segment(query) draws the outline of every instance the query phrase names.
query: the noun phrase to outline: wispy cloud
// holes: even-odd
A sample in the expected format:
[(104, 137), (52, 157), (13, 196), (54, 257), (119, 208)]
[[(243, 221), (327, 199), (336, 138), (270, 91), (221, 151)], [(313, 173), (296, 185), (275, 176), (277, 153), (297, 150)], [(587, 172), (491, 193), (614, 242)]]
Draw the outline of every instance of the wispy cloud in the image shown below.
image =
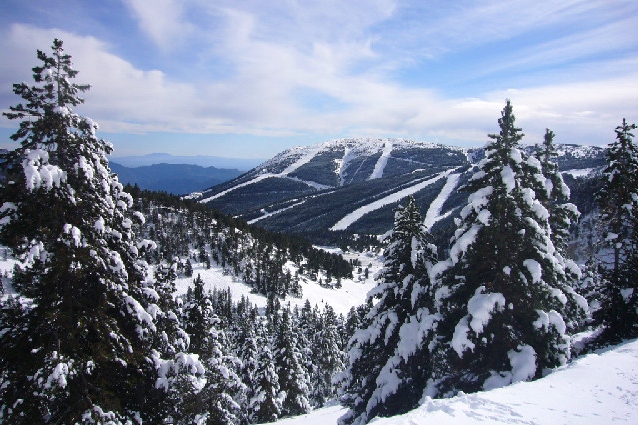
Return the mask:
[(138, 21), (140, 27), (147, 36), (162, 50), (169, 50), (178, 45), (186, 39), (194, 29), (194, 26), (184, 19), (183, 10), (184, 3), (178, 0), (123, 0), (124, 3)]
[[(516, 114), (530, 138), (550, 126), (564, 142), (606, 143), (617, 122), (638, 110), (638, 18), (638, 7), (627, 1), (608, 2), (603, 0), (446, 2), (439, 0), (424, 2), (377, 0), (361, 5), (356, 2), (333, 0), (318, 3), (303, 0), (275, 2), (219, 0), (159, 1), (123, 0), (139, 28), (161, 53), (152, 65), (144, 66), (135, 53), (109, 39), (79, 34), (68, 28), (56, 29), (13, 23), (2, 30), (1, 56), (15, 59), (0, 62), (0, 99), (5, 106), (17, 102), (7, 89), (13, 81), (30, 80), (29, 70), (35, 63), (35, 49), (46, 49), (54, 37), (62, 38), (80, 70), (79, 80), (93, 84), (82, 110), (100, 122), (104, 130), (114, 133), (162, 132), (212, 134), (244, 134), (278, 137), (322, 135), (326, 137), (394, 135), (476, 146), (486, 141), (486, 133), (495, 131), (496, 119), (506, 97), (513, 99)], [(471, 93), (452, 94), (429, 80), (436, 75), (452, 88), (456, 82), (471, 86)], [(420, 77), (407, 82), (401, 78), (407, 69)]]

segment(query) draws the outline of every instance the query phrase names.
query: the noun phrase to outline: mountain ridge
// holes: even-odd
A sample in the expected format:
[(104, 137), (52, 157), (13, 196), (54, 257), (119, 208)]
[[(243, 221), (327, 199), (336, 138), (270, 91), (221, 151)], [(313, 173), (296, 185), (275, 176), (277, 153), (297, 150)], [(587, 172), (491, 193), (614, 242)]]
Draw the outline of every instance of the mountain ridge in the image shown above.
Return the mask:
[[(469, 171), (484, 155), (483, 148), (462, 148), (408, 139), (376, 138), (336, 139), (310, 146), (293, 147), (282, 152), (239, 177), (190, 196), (200, 202), (273, 231), (304, 234), (318, 243), (325, 243), (339, 232), (350, 234), (382, 234), (391, 228), (394, 208), (408, 195), (414, 196), (418, 205), (431, 222), (434, 232), (445, 233), (444, 229), (452, 225), (452, 212), (466, 201), (468, 195), (457, 191), (469, 177)], [(605, 165), (604, 147), (571, 145), (556, 145), (559, 154), (557, 161), (562, 172), (571, 172), (578, 177), (568, 179), (572, 184)], [(528, 145), (521, 148), (528, 154), (533, 153), (535, 146)]]

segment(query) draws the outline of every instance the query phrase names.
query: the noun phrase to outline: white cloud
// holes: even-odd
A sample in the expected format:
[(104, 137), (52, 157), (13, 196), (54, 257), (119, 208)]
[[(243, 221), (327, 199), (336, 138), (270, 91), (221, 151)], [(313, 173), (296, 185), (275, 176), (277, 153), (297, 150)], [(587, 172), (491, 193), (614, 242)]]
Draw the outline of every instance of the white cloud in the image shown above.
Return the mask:
[[(96, 119), (107, 132), (163, 132), (213, 134), (228, 133), (279, 136), (323, 134), (328, 138), (347, 135), (366, 136), (394, 135), (461, 144), (482, 145), (487, 139), (486, 134), (497, 131), (497, 121), (506, 97), (511, 98), (519, 121), (531, 143), (541, 139), (545, 126), (554, 129), (560, 142), (608, 144), (614, 128), (625, 115), (631, 123), (638, 119), (629, 115), (638, 109), (638, 77), (633, 56), (604, 62), (605, 72), (578, 72), (592, 66), (590, 62), (574, 65), (558, 84), (554, 79), (511, 85), (505, 71), (535, 63), (549, 64), (617, 50), (611, 41), (620, 30), (636, 23), (633, 17), (577, 32), (509, 55), (509, 62), (486, 69), (485, 74), (503, 75), (502, 89), (497, 91), (476, 89), (472, 98), (450, 96), (430, 85), (426, 75), (421, 83), (408, 85), (398, 79), (396, 71), (412, 61), (413, 65), (426, 56), (433, 58), (426, 66), (436, 66), (442, 52), (457, 51), (539, 30), (550, 24), (588, 18), (591, 9), (602, 14), (603, 3), (596, 1), (491, 2), (441, 3), (424, 14), (413, 5), (380, 0), (362, 6), (352, 1), (311, 2), (290, 0), (285, 2), (192, 0), (188, 2), (125, 0), (139, 21), (140, 28), (161, 48), (168, 61), (177, 51), (191, 73), (188, 79), (168, 69), (141, 69), (114, 53), (114, 47), (96, 38), (65, 31), (16, 24), (4, 29), (0, 56), (15, 59), (0, 63), (0, 82), (30, 80), (30, 68), (37, 63), (35, 49), (47, 50), (54, 36), (63, 39), (80, 72), (78, 81), (93, 84), (80, 112)], [(0, 90), (3, 106), (18, 103), (3, 86)], [(619, 37), (624, 46), (636, 46), (629, 34)], [(481, 70), (470, 70), (467, 75), (479, 75)]]
[(139, 22), (140, 27), (155, 44), (163, 50), (169, 50), (177, 45), (189, 35), (193, 29), (192, 25), (184, 19), (183, 12), (184, 3), (178, 0), (123, 0), (124, 4), (130, 9), (132, 13)]

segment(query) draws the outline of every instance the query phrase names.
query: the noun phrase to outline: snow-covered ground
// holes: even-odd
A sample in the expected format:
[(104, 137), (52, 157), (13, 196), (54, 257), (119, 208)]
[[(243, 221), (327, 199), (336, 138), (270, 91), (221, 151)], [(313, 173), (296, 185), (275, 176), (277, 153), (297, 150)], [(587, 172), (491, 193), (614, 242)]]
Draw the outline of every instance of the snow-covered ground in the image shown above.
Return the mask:
[[(312, 306), (318, 305), (321, 310), (325, 304), (331, 305), (337, 314), (346, 315), (352, 306), (359, 306), (365, 302), (368, 291), (375, 286), (374, 276), (381, 268), (382, 264), (378, 256), (372, 253), (344, 253), (345, 260), (360, 259), (363, 269), (369, 266), (369, 278), (365, 279), (363, 274), (358, 274), (355, 267), (354, 279), (341, 279), (342, 287), (338, 289), (329, 289), (311, 281), (301, 281), (303, 293), (302, 298), (286, 297), (282, 304), (290, 303), (292, 307), (297, 306), (302, 307), (307, 299), (310, 300)], [(186, 294), (189, 286), (193, 286), (193, 280), (200, 274), (204, 283), (204, 290), (210, 290), (214, 289), (223, 290), (230, 288), (233, 301), (238, 302), (243, 295), (259, 308), (265, 307), (267, 300), (265, 296), (251, 292), (251, 287), (229, 274), (225, 274), (221, 267), (214, 266), (207, 270), (201, 263), (193, 263), (193, 277), (189, 278), (183, 276), (176, 278), (176, 295)], [(11, 277), (15, 261), (11, 258), (4, 260), (4, 248), (0, 246), (0, 273), (7, 273)], [(14, 293), (10, 279), (3, 279), (6, 294)], [(342, 253), (340, 249), (332, 249), (324, 248), (328, 251)], [(325, 280), (325, 276), (318, 276)]]
[[(355, 279), (341, 279), (342, 287), (338, 289), (331, 289), (323, 287), (315, 282), (307, 281), (301, 281), (303, 293), (302, 298), (286, 297), (282, 304), (290, 302), (292, 307), (297, 306), (302, 307), (306, 300), (310, 300), (312, 306), (317, 305), (321, 308), (326, 304), (331, 305), (337, 314), (347, 314), (351, 307), (360, 305), (365, 302), (367, 292), (376, 285), (373, 278), (374, 274), (380, 269), (381, 264), (376, 256), (361, 254), (345, 254), (344, 259), (359, 258), (364, 268), (371, 263), (368, 279), (358, 280), (359, 275), (355, 272)], [(199, 274), (204, 282), (204, 290), (214, 289), (223, 290), (230, 288), (233, 300), (238, 301), (242, 295), (249, 299), (252, 303), (261, 308), (266, 306), (266, 297), (260, 294), (252, 293), (250, 287), (231, 275), (225, 274), (220, 266), (207, 269), (198, 263), (193, 263), (193, 278), (179, 277), (176, 281), (177, 295), (184, 294), (193, 283), (194, 278)]]
[[(638, 339), (599, 353), (587, 355), (555, 371), (544, 378), (533, 382), (523, 382), (499, 389), (454, 397), (449, 399), (434, 400), (428, 399), (418, 408), (406, 414), (389, 418), (377, 418), (370, 423), (376, 425), (417, 425), (421, 424), (456, 425), (520, 424), (529, 425), (585, 425), (638, 424)], [(345, 409), (334, 404), (305, 415), (278, 421), (276, 425), (327, 425), (336, 424), (338, 418), (345, 413)]]

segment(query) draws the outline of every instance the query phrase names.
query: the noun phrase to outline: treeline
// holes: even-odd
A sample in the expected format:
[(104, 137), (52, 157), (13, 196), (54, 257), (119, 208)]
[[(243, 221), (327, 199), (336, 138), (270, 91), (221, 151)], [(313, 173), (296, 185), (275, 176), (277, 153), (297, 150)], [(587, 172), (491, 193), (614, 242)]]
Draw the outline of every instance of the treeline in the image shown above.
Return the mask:
[(270, 232), (248, 224), (244, 221), (226, 215), (196, 202), (165, 193), (142, 190), (135, 186), (126, 186), (126, 190), (133, 196), (135, 210), (142, 212), (146, 218), (146, 222), (140, 229), (141, 236), (157, 242), (157, 250), (146, 254), (147, 260), (153, 264), (175, 261), (178, 267), (189, 276), (192, 272), (192, 262), (198, 262), (209, 268), (214, 264), (223, 267), (227, 273), (234, 275), (253, 287), (256, 292), (266, 295), (273, 294), (280, 297), (291, 296), (302, 297), (300, 279), (304, 278), (327, 287), (340, 287), (342, 278), (352, 278), (353, 266), (340, 255), (315, 248), (309, 241), (300, 237)]

